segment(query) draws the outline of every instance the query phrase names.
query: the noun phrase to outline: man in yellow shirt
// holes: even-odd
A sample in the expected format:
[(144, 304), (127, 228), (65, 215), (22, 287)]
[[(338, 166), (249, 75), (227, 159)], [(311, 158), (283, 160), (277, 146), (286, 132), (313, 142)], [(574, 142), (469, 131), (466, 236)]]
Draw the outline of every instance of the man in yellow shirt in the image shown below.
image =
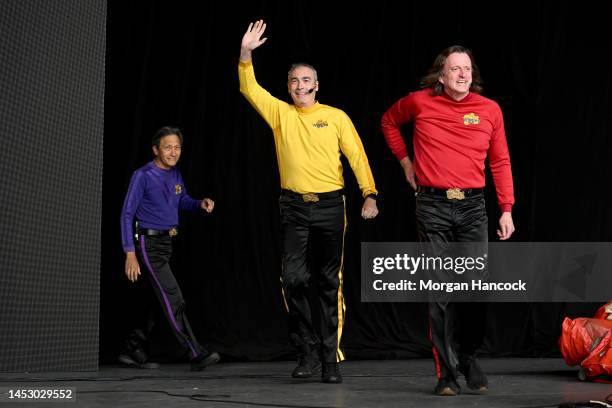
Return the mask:
[[(322, 383), (341, 383), (342, 379), (338, 365), (344, 358), (340, 345), (345, 309), (342, 291), (343, 249), (346, 226), (344, 184), (340, 154), (345, 155), (356, 177), (364, 199), (362, 218), (373, 219), (378, 213), (376, 202), (377, 192), (367, 158), (360, 139), (349, 117), (341, 110), (318, 103), (315, 99), (319, 86), (316, 70), (310, 65), (301, 63), (292, 65), (288, 74), (288, 90), (294, 104), (286, 103), (272, 96), (257, 83), (252, 63), (252, 52), (266, 41), (262, 36), (267, 26), (262, 20), (250, 24), (242, 39), (239, 66), (240, 91), (273, 130), (281, 184), (280, 206), (283, 244), (282, 275), (282, 286), (289, 317), (290, 336), (298, 351), (298, 365), (292, 373), (293, 378), (308, 378), (322, 366)], [(311, 311), (306, 292), (310, 278), (309, 261), (316, 243), (319, 269), (312, 271), (320, 303), (321, 317), (321, 329), (319, 334), (313, 329)]]

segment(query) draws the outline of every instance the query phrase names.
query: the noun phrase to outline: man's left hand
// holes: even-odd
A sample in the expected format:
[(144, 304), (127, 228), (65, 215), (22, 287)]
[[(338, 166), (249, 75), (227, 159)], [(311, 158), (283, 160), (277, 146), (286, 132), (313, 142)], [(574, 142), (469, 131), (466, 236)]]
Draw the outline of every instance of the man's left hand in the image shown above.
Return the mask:
[(377, 216), (379, 211), (378, 211), (376, 203), (376, 200), (370, 197), (367, 197), (364, 202), (362, 209), (361, 216), (365, 219), (371, 219)]
[(500, 229), (497, 230), (497, 234), (500, 240), (506, 240), (511, 237), (511, 236), (515, 230), (514, 226), (511, 212), (504, 212), (501, 216), (499, 222)]
[(207, 213), (211, 213), (213, 211), (214, 207), (215, 204), (213, 200), (209, 198), (204, 198), (201, 202), (201, 208), (207, 212)]

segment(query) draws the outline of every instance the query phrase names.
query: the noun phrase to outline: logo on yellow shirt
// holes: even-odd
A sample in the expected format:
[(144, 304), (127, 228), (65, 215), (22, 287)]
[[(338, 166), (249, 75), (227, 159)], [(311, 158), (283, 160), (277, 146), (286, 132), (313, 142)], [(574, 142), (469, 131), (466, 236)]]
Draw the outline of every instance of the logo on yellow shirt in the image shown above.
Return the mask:
[(317, 122), (312, 125), (316, 128), (320, 128), (327, 127), (328, 125), (327, 121), (319, 120)]
[(473, 112), (466, 115), (464, 115), (463, 120), (464, 125), (476, 125), (480, 123), (480, 121), (479, 116), (473, 113)]
[(177, 195), (181, 194), (182, 190), (182, 188), (180, 184), (176, 184), (175, 187), (175, 194)]

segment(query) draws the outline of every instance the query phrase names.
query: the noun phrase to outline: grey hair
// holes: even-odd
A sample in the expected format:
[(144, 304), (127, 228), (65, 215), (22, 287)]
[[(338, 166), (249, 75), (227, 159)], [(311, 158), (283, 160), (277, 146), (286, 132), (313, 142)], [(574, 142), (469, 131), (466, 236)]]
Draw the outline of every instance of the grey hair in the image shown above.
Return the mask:
[(301, 67), (306, 67), (312, 70), (314, 74), (314, 80), (318, 82), (318, 75), (316, 69), (311, 65), (307, 63), (303, 63), (301, 62), (299, 63), (293, 63), (290, 67), (288, 73), (288, 77), (289, 79), (291, 75), (294, 70)]

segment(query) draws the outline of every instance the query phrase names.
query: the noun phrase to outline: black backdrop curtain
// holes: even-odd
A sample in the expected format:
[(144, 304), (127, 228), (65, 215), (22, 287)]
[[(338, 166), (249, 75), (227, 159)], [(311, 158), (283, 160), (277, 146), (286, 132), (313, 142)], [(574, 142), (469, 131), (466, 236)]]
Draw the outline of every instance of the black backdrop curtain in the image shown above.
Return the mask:
[[(345, 254), (345, 293), (348, 315), (342, 342), (349, 358), (393, 358), (429, 355), (426, 304), (360, 303), (359, 249), (360, 241), (415, 241), (414, 198), (403, 177), (401, 168), (385, 144), (379, 126), (381, 115), (400, 97), (417, 88), (419, 81), (439, 51), (457, 42), (472, 48), (484, 79), (485, 95), (498, 101), (504, 113), (514, 175), (517, 202), (513, 212), (517, 229), (515, 241), (609, 241), (612, 236), (608, 202), (603, 198), (610, 179), (611, 69), (604, 63), (612, 48), (597, 9), (573, 9), (568, 2), (530, 2), (528, 10), (516, 4), (504, 12), (456, 4), (382, 1), (364, 6), (346, 2), (259, 1), (250, 3), (154, 1), (140, 4), (110, 0), (108, 9), (103, 198), (101, 325), (101, 361), (110, 361), (130, 324), (130, 311), (139, 306), (142, 294), (125, 279), (119, 229), (119, 215), (131, 173), (152, 158), (149, 143), (154, 131), (165, 124), (182, 127), (186, 137), (180, 168), (192, 197), (213, 197), (217, 205), (213, 215), (181, 214), (181, 232), (175, 242), (174, 265), (196, 336), (232, 359), (264, 360), (290, 357), (285, 312), (280, 289), (280, 248), (278, 210), (279, 177), (271, 130), (238, 92), (237, 63), (241, 38), (249, 22), (263, 17), (268, 24), (267, 43), (253, 53), (257, 80), (275, 96), (288, 99), (285, 76), (291, 62), (306, 61), (318, 68), (320, 83), (319, 101), (347, 111), (361, 136), (381, 195), (379, 218), (367, 223), (358, 216), (362, 201), (350, 168), (346, 166), (349, 226)], [(515, 304), (482, 304), (489, 309), (483, 352), (489, 355), (556, 355), (562, 316), (592, 315), (598, 304)], [(492, 240), (499, 214), (490, 178), (487, 196)], [(173, 342), (162, 325), (157, 332), (156, 350), (171, 350)]]

